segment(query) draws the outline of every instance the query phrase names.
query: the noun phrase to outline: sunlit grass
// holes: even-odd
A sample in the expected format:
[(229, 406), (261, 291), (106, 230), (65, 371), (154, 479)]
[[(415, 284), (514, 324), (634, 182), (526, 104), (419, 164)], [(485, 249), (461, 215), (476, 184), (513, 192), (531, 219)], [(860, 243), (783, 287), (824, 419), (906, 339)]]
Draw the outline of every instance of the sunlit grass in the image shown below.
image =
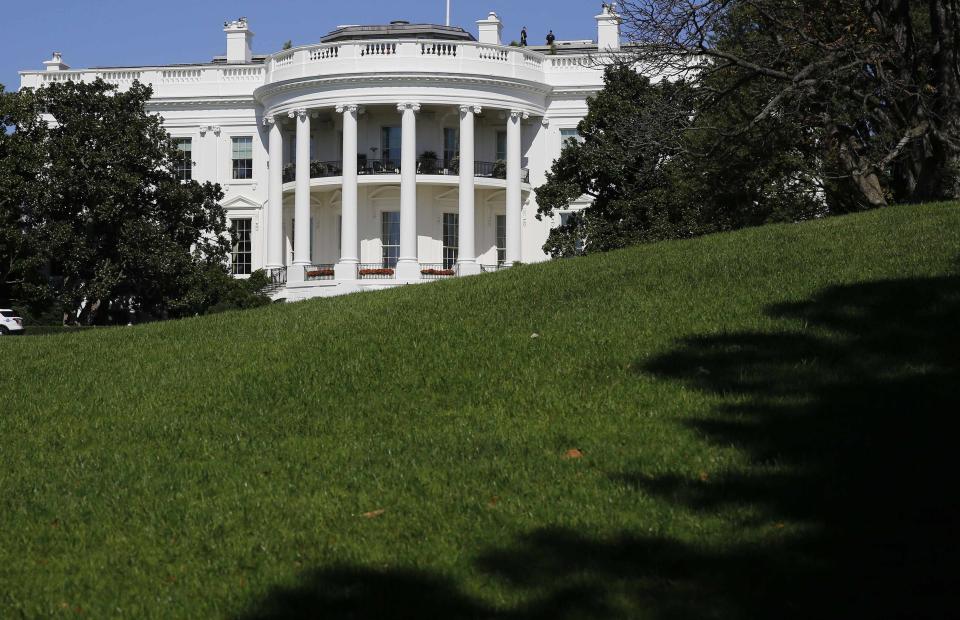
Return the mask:
[[(705, 511), (688, 510), (681, 500), (688, 487), (733, 475), (790, 474), (774, 453), (763, 463), (733, 441), (711, 441), (695, 423), (710, 419), (719, 402), (743, 402), (744, 395), (710, 392), (643, 369), (686, 338), (746, 332), (826, 333), (805, 319), (767, 313), (771, 305), (803, 302), (827, 287), (890, 279), (927, 278), (956, 273), (960, 254), (960, 209), (954, 204), (896, 208), (798, 225), (774, 226), (515, 269), (488, 276), (159, 324), (0, 341), (0, 617), (41, 617), (82, 612), (86, 617), (220, 618), (254, 611), (275, 588), (295, 587), (309, 571), (348, 567), (381, 572), (406, 571), (435, 575), (478, 606), (475, 615), (521, 609), (549, 595), (556, 582), (519, 583), (496, 573), (482, 559), (493, 551), (516, 548), (526, 535), (554, 528), (604, 542), (626, 536), (655, 537), (719, 551), (741, 545), (777, 545), (817, 530), (816, 518), (745, 502), (720, 503)], [(641, 615), (652, 603), (631, 596), (633, 584), (612, 579), (604, 613)], [(686, 481), (666, 493), (653, 492), (641, 482), (644, 478)]]

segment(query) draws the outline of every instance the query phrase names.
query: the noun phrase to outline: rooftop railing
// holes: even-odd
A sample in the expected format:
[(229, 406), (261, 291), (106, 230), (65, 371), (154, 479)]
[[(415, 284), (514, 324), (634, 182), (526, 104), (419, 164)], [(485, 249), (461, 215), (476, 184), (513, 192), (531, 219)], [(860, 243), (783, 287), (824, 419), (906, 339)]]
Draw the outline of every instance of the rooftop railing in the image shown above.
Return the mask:
[(406, 64), (421, 69), (434, 63), (443, 63), (456, 71), (542, 80), (543, 73), (552, 69), (544, 54), (525, 48), (501, 46), (468, 41), (397, 39), (330, 43), (306, 46), (284, 51), (266, 59), (270, 72), (267, 78), (268, 84), (302, 76), (337, 71), (336, 67), (342, 65), (354, 70), (368, 66), (372, 69), (389, 69)]
[(598, 69), (597, 62), (589, 54), (552, 56), (525, 48), (500, 46), (468, 41), (449, 41), (408, 39), (346, 42), (312, 45), (283, 51), (267, 58), (263, 64), (235, 65), (212, 64), (187, 66), (88, 69), (56, 71), (23, 71), (23, 86), (37, 88), (48, 84), (68, 81), (91, 82), (99, 78), (124, 90), (136, 81), (154, 86), (156, 97), (205, 94), (204, 84), (211, 93), (220, 85), (231, 85), (226, 94), (245, 93), (261, 85), (320, 74), (353, 73), (358, 71), (431, 70), (523, 79), (534, 81), (545, 81), (548, 74), (556, 74), (565, 80), (564, 74)]

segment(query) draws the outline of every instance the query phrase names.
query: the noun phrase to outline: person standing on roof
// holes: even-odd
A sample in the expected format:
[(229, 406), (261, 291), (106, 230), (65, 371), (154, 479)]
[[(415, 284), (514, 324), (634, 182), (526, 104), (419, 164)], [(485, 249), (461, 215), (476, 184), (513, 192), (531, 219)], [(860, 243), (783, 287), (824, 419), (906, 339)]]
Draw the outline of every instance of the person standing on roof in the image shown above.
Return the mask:
[(520, 38), (520, 43), (519, 43), (521, 47), (526, 47), (527, 45), (527, 30), (525, 26), (524, 26), (521, 31)]
[(553, 45), (556, 39), (556, 38), (551, 28), (546, 38), (546, 41), (547, 45)]

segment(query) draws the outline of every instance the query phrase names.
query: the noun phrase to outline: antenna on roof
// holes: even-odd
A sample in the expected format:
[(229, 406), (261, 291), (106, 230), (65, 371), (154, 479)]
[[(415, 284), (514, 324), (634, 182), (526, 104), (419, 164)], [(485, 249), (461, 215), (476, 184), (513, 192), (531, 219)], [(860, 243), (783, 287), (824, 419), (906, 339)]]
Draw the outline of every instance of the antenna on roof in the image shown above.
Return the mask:
[(451, 1), (447, 0), (446, 5), (446, 26), (450, 27), (451, 17)]

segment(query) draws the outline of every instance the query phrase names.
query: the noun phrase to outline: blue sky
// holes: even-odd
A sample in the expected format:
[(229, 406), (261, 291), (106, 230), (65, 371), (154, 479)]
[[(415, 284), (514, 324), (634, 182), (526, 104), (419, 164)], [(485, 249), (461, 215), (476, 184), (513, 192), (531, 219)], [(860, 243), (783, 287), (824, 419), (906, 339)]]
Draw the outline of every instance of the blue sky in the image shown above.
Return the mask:
[[(63, 52), (65, 62), (74, 68), (110, 65), (153, 65), (209, 61), (213, 56), (225, 54), (224, 20), (248, 16), (255, 34), (254, 53), (271, 53), (279, 50), (285, 40), (292, 40), (295, 45), (313, 43), (337, 25), (384, 23), (396, 19), (442, 23), (445, 16), (445, 0), (51, 0), (29, 3), (22, 0), (1, 0), (11, 5), (5, 8), (0, 33), (0, 81), (9, 91), (19, 88), (18, 70), (39, 70), (54, 50)], [(476, 21), (495, 9), (505, 23), (504, 40), (519, 39), (520, 27), (527, 25), (531, 44), (540, 44), (550, 28), (561, 39), (596, 39), (596, 24), (592, 17), (599, 13), (601, 0), (452, 0), (452, 24), (463, 26), (476, 36)]]

